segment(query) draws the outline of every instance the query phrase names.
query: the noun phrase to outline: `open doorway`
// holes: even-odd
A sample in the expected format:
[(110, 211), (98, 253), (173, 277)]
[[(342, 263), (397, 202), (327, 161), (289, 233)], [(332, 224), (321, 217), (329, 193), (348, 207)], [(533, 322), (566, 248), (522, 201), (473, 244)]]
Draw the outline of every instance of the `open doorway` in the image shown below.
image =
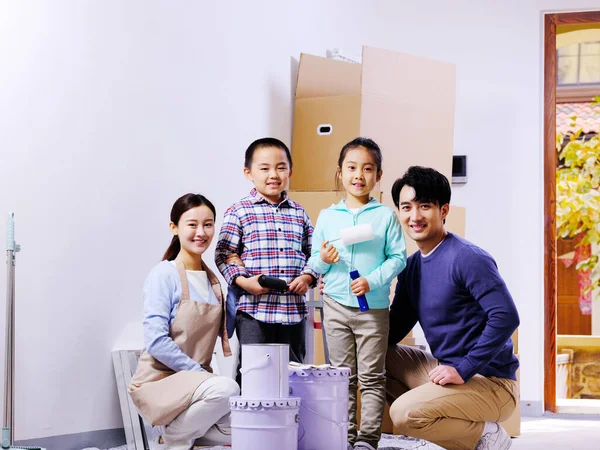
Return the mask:
[[(586, 257), (586, 252), (598, 251), (590, 245), (577, 245), (583, 236), (574, 232), (564, 239), (557, 239), (557, 228), (565, 236), (562, 203), (558, 205), (559, 219), (557, 224), (557, 170), (568, 169), (570, 163), (556, 153), (557, 119), (560, 133), (567, 136), (561, 143), (568, 145), (568, 135), (582, 128), (589, 138), (600, 130), (600, 106), (596, 111), (591, 99), (600, 94), (600, 11), (545, 15), (544, 89), (545, 93), (544, 128), (545, 268), (545, 360), (544, 400), (546, 412), (600, 413), (600, 303), (596, 308), (597, 317), (592, 313), (593, 293), (586, 288), (583, 271), (574, 269), (577, 263)], [(561, 193), (558, 200), (565, 199)]]

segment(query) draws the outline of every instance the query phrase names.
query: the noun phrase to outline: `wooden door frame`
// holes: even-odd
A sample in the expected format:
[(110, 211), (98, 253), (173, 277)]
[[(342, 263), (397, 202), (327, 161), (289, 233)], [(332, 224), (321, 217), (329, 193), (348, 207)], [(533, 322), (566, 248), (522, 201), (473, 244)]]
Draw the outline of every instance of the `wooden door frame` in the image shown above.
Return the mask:
[(544, 20), (544, 150), (544, 273), (544, 403), (545, 411), (557, 413), (556, 400), (556, 363), (557, 297), (556, 212), (556, 149), (555, 145), (556, 135), (556, 29), (557, 25), (600, 23), (600, 11), (546, 14)]

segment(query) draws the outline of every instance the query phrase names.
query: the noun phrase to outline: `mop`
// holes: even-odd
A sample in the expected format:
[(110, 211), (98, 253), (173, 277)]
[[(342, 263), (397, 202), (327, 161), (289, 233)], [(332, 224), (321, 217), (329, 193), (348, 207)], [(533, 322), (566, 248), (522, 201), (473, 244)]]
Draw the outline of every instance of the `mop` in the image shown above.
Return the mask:
[(14, 398), (13, 394), (14, 374), (14, 330), (15, 312), (14, 308), (15, 296), (15, 253), (20, 251), (20, 246), (15, 243), (14, 236), (14, 213), (9, 213), (7, 231), (7, 270), (6, 331), (5, 375), (4, 392), (4, 404), (3, 425), (0, 446), (1, 450), (13, 449), (46, 450), (36, 446), (12, 446), (13, 441), (10, 430), (14, 430)]

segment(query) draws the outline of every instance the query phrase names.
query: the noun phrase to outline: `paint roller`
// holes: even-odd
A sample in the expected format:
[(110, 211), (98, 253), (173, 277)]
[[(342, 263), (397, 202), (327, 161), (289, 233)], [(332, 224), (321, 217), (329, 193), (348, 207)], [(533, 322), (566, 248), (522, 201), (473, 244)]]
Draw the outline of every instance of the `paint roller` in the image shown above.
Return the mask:
[[(343, 245), (348, 246), (372, 240), (375, 237), (373, 229), (371, 224), (360, 224), (340, 230), (340, 237), (329, 241), (330, 243), (341, 240)], [(369, 310), (369, 306), (365, 295), (357, 296), (360, 311), (364, 312)], [(351, 267), (350, 277), (354, 280), (358, 279), (361, 275), (353, 266), (350, 262), (343, 260)]]

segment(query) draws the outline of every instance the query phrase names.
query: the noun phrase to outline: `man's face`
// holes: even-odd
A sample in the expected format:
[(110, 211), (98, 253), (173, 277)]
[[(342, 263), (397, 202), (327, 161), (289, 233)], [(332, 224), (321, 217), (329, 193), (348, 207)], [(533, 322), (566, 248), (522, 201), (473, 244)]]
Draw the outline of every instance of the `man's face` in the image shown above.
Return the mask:
[(449, 210), (449, 205), (447, 204), (440, 206), (433, 203), (421, 202), (415, 201), (415, 190), (411, 186), (405, 185), (401, 190), (399, 196), (399, 217), (405, 233), (415, 241), (421, 250), (425, 253), (429, 251), (439, 243), (445, 234), (443, 222), (447, 215)]

